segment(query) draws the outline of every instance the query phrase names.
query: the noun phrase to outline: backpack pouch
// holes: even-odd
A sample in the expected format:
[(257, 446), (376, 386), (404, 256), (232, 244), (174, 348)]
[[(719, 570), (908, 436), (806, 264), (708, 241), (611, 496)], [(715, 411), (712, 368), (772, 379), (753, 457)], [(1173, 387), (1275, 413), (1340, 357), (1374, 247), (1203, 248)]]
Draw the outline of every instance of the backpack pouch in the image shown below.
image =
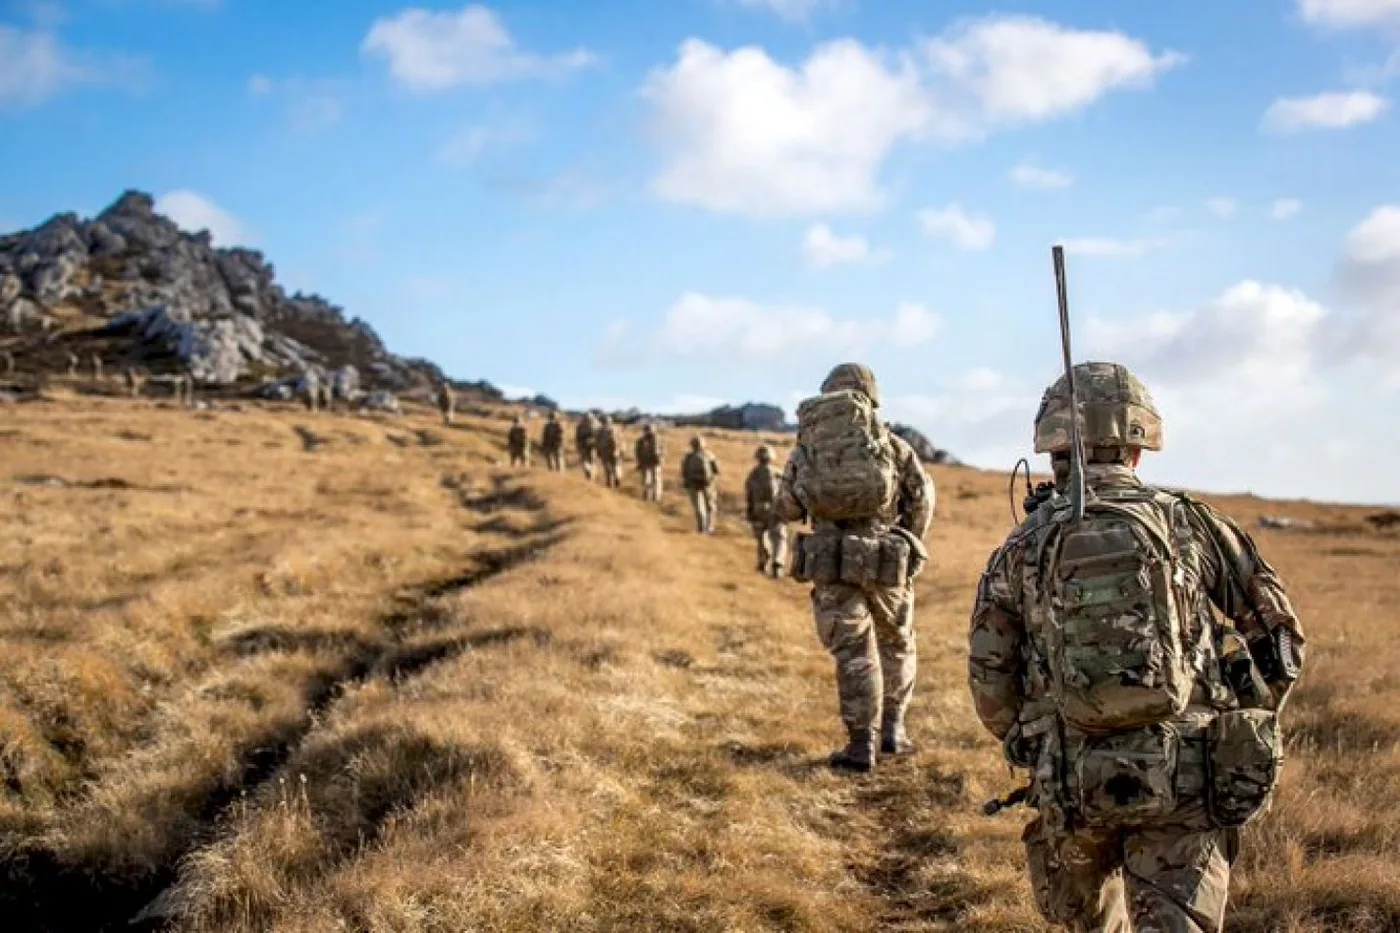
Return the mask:
[(880, 540), (880, 558), (877, 579), (880, 584), (889, 587), (902, 587), (911, 581), (910, 566), (911, 547), (903, 536), (896, 534), (887, 534)]
[(1282, 763), (1282, 751), (1276, 713), (1262, 709), (1242, 709), (1220, 713), (1208, 729), (1207, 767), (1209, 772), (1207, 786), (1208, 810), (1213, 821), (1223, 829), (1244, 826), (1267, 806), (1277, 785)]
[(1085, 738), (1073, 764), (1078, 790), (1079, 813), (1089, 826), (1129, 826), (1155, 822), (1171, 814), (1177, 806), (1177, 776), (1180, 742), (1179, 732), (1170, 722), (1108, 736)]
[(882, 543), (880, 538), (872, 536), (852, 535), (843, 535), (840, 540), (839, 563), (839, 576), (840, 582), (855, 586), (863, 586), (873, 582), (878, 582), (881, 560)]

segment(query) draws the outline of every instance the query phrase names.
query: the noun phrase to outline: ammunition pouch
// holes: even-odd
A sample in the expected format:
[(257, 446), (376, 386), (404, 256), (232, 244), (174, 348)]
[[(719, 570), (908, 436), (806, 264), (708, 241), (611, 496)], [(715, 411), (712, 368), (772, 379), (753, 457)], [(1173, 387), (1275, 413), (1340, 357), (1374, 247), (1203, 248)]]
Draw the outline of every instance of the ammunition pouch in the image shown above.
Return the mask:
[(1181, 743), (1180, 733), (1173, 723), (1162, 723), (1107, 736), (1086, 737), (1073, 759), (1074, 783), (1077, 789), (1076, 813), (1090, 826), (1134, 826), (1159, 821), (1173, 813), (1177, 806), (1177, 785)]
[(927, 559), (921, 541), (916, 552), (909, 539), (913, 536), (896, 530), (881, 532), (845, 533), (837, 531), (799, 534), (796, 539), (790, 573), (798, 581), (830, 584), (839, 583), (860, 587), (868, 586), (903, 587), (913, 580)]
[(1266, 709), (1242, 709), (1220, 713), (1207, 730), (1206, 779), (1207, 810), (1213, 822), (1222, 829), (1244, 826), (1268, 805), (1279, 778), (1283, 757), (1277, 714)]

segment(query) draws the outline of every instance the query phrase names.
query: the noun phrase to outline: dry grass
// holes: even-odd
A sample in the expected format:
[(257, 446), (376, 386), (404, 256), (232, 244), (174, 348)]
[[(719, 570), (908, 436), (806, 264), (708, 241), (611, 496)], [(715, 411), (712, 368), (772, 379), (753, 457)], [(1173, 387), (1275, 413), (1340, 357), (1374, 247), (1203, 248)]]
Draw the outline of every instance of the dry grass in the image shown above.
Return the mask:
[[(719, 536), (696, 537), (677, 493), (659, 511), (640, 502), (633, 476), (623, 496), (564, 477), (502, 469), (504, 418), (482, 416), (445, 430), (424, 411), (385, 421), (263, 407), (196, 415), (155, 404), (65, 397), (8, 408), (0, 435), (0, 909), (9, 929), (116, 930), (146, 906), (142, 927), (217, 931), (706, 930), (1039, 930), (1021, 871), (1018, 814), (982, 819), (977, 804), (1011, 782), (972, 714), (964, 683), (966, 619), (977, 574), (1008, 526), (1002, 477), (942, 468), (934, 568), (920, 583), (921, 674), (911, 724), (922, 751), (863, 780), (837, 777), (821, 765), (840, 736), (829, 660), (815, 641), (803, 587), (758, 578), (731, 496)], [(1276, 811), (1248, 834), (1231, 931), (1400, 930), (1400, 875), (1391, 862), (1400, 842), (1400, 675), (1394, 674), (1399, 537), (1370, 531), (1355, 510), (1227, 497), (1219, 503), (1251, 524), (1265, 511), (1315, 520), (1323, 531), (1261, 533), (1308, 623), (1314, 661), (1291, 707), (1291, 760)], [(755, 439), (713, 435), (730, 491), (738, 490)]]

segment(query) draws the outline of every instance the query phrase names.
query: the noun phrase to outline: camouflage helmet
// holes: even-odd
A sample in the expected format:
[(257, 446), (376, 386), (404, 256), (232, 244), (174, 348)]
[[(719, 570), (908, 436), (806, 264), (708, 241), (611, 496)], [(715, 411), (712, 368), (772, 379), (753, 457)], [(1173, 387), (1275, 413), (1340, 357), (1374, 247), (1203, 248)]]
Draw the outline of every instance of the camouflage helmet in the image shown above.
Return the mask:
[(697, 435), (692, 437), (690, 441), (690, 445), (693, 450), (698, 451), (703, 450), (705, 445), (703, 438)]
[(649, 422), (644, 425), (642, 430), (644, 434), (650, 435), (655, 433), (655, 426)]
[[(1117, 363), (1089, 362), (1075, 365), (1074, 372), (1081, 413), (1084, 448), (1105, 447), (1139, 448), (1156, 451), (1162, 449), (1162, 428), (1161, 417), (1146, 386), (1125, 367)], [(1034, 448), (1037, 453), (1067, 452), (1071, 447), (1068, 383), (1062, 375), (1045, 393), (1034, 425)]]
[(773, 452), (770, 446), (765, 444), (758, 447), (755, 454), (757, 460), (761, 462), (770, 462), (773, 456)]
[(605, 426), (611, 425), (612, 421), (611, 416), (607, 414), (603, 414), (601, 418), (601, 424)]
[(847, 390), (859, 391), (867, 396), (875, 406), (879, 407), (880, 399), (878, 385), (873, 371), (867, 365), (856, 363), (845, 363), (835, 366), (821, 385), (820, 392), (825, 393)]

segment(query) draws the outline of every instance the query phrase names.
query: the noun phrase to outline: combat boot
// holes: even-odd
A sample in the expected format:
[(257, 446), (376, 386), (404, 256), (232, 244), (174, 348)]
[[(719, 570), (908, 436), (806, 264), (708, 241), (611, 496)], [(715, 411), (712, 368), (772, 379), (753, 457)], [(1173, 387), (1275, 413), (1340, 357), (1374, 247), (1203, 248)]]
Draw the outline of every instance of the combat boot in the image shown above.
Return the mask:
[(882, 725), (880, 750), (882, 754), (894, 756), (912, 754), (916, 748), (908, 736), (902, 719), (886, 719)]
[(852, 729), (848, 731), (849, 740), (847, 746), (830, 757), (829, 764), (833, 769), (860, 773), (870, 773), (875, 767), (875, 734), (873, 729)]

